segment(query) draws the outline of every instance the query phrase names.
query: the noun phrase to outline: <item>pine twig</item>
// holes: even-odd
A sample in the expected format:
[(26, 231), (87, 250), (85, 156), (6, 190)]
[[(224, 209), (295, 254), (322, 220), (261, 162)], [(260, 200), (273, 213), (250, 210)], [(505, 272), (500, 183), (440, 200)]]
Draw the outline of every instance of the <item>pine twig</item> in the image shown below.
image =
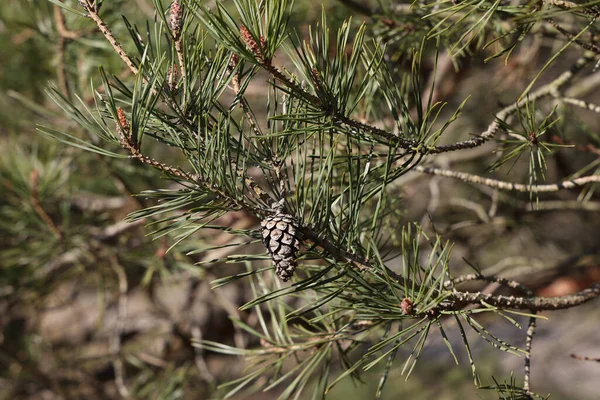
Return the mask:
[(573, 105), (583, 109), (586, 109), (595, 113), (600, 113), (600, 106), (592, 103), (586, 102), (586, 101), (575, 98), (567, 97), (558, 97), (559, 100), (565, 103)]
[(455, 303), (445, 308), (454, 310), (463, 304), (470, 304), (483, 302), (499, 308), (524, 310), (539, 311), (550, 311), (570, 308), (575, 307), (590, 301), (600, 296), (600, 282), (589, 288), (573, 294), (563, 296), (551, 297), (525, 296), (524, 297), (484, 294), (480, 292), (462, 292), (454, 291), (450, 297)]
[(527, 395), (531, 395), (530, 383), (531, 361), (531, 354), (532, 348), (533, 338), (535, 331), (537, 319), (535, 316), (529, 317), (529, 323), (528, 328), (526, 332), (525, 355), (524, 368), (524, 382), (523, 389)]
[(444, 286), (447, 288), (451, 288), (456, 285), (466, 282), (473, 281), (484, 281), (498, 283), (505, 286), (518, 290), (524, 294), (528, 296), (532, 296), (533, 292), (526, 286), (516, 281), (494, 276), (487, 276), (479, 274), (466, 274), (445, 282)]
[(587, 176), (564, 181), (556, 184), (538, 185), (521, 184), (493, 179), (467, 173), (437, 168), (419, 166), (415, 166), (413, 170), (423, 173), (436, 176), (448, 177), (465, 182), (483, 185), (501, 190), (510, 191), (514, 191), (526, 193), (539, 193), (556, 192), (565, 189), (573, 189), (581, 187), (587, 184), (600, 182), (600, 175)]
[(180, 70), (181, 77), (183, 84), (183, 97), (185, 100), (187, 91), (187, 73), (185, 63), (182, 29), (183, 21), (183, 11), (179, 0), (174, 0), (171, 6), (170, 12), (169, 27), (173, 36), (174, 40), (176, 53)]
[(116, 39), (102, 18), (99, 16), (97, 8), (93, 5), (93, 0), (83, 0), (79, 2), (85, 9), (89, 18), (91, 18), (96, 24), (101, 32), (119, 56), (135, 76), (139, 73), (139, 69)]
[(193, 182), (197, 181), (198, 177), (190, 174), (179, 169), (153, 159), (141, 152), (138, 145), (131, 136), (130, 128), (123, 110), (119, 107), (117, 111), (118, 116), (117, 127), (121, 140), (121, 145), (130, 152), (130, 157), (151, 166), (175, 177)]
[(582, 356), (574, 354), (571, 354), (570, 357), (571, 357), (578, 360), (587, 361), (597, 362), (600, 363), (600, 357), (596, 358), (594, 358), (586, 356)]

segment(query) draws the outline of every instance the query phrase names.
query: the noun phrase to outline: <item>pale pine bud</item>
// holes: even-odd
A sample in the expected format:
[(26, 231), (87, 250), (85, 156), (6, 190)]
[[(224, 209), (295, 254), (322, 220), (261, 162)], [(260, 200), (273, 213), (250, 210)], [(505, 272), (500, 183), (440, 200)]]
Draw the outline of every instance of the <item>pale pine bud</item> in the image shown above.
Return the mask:
[(182, 25), (183, 11), (181, 6), (179, 0), (174, 0), (171, 6), (170, 11), (169, 19), (168, 24), (169, 22), (169, 27), (176, 38), (180, 33)]

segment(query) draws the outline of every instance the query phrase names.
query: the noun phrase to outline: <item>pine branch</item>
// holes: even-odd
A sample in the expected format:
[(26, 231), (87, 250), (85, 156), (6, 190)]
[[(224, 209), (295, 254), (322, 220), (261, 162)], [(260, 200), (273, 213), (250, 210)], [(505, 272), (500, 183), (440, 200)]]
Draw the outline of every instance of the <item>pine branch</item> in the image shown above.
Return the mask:
[(116, 39), (104, 21), (99, 15), (98, 10), (94, 3), (94, 0), (81, 0), (80, 3), (87, 12), (87, 16), (94, 21), (103, 35), (130, 70), (135, 75), (139, 74), (139, 69)]
[(457, 305), (464, 304), (475, 304), (484, 302), (492, 306), (504, 309), (533, 310), (531, 311), (549, 311), (565, 309), (575, 307), (595, 299), (600, 295), (600, 284), (594, 284), (591, 288), (569, 295), (554, 297), (524, 297), (486, 294), (483, 293), (453, 292), (450, 297), (456, 304), (449, 306), (450, 311), (456, 309)]
[(587, 176), (564, 181), (556, 184), (538, 185), (534, 185), (522, 184), (481, 177), (476, 175), (460, 172), (435, 168), (418, 166), (414, 167), (415, 171), (431, 175), (453, 178), (464, 182), (478, 184), (501, 190), (510, 191), (514, 191), (526, 193), (540, 193), (555, 192), (566, 189), (574, 189), (582, 187), (588, 184), (600, 182), (600, 175)]

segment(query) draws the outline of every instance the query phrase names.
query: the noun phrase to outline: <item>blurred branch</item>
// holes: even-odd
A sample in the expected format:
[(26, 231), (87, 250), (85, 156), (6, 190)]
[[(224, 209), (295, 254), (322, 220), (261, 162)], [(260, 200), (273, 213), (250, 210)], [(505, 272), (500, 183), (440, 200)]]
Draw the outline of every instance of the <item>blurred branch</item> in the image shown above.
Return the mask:
[(373, 12), (368, 6), (364, 5), (364, 2), (359, 2), (352, 0), (337, 0), (341, 3), (345, 5), (352, 10), (364, 15), (364, 16), (371, 17), (373, 16)]
[(39, 216), (46, 224), (54, 234), (57, 240), (61, 241), (63, 239), (63, 235), (61, 231), (57, 226), (52, 219), (46, 212), (43, 208), (39, 199), (39, 194), (38, 190), (39, 182), (39, 172), (35, 169), (33, 169), (30, 174), (31, 188), (31, 201), (34, 209)]
[(588, 361), (599, 362), (600, 364), (600, 356), (599, 358), (595, 358), (584, 356), (577, 355), (575, 354), (571, 354), (570, 356), (575, 359), (584, 361)]
[(115, 329), (110, 342), (110, 352), (113, 358), (113, 365), (115, 376), (114, 378), (117, 389), (122, 398), (130, 398), (130, 392), (125, 384), (124, 373), (124, 369), (121, 352), (121, 338), (123, 334), (127, 317), (128, 297), (127, 299), (128, 284), (126, 274), (116, 257), (112, 256), (110, 260), (110, 264), (117, 276), (119, 293), (118, 297), (117, 314), (117, 320)]

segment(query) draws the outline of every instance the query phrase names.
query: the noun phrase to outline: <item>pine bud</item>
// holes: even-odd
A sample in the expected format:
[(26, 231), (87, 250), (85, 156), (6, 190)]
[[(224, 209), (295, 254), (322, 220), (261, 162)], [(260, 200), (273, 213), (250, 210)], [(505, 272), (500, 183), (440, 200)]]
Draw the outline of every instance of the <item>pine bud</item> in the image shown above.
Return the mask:
[(313, 67), (311, 70), (311, 77), (313, 81), (315, 89), (318, 91), (321, 89), (320, 81), (321, 83), (320, 75), (317, 69)]
[(169, 27), (172, 31), (175, 37), (179, 35), (182, 25), (182, 19), (183, 13), (182, 8), (178, 0), (174, 0), (171, 6), (170, 10), (169, 23)]
[(401, 302), (400, 307), (404, 315), (413, 315), (414, 310), (413, 307), (413, 302), (412, 300), (408, 298), (404, 298)]
[(121, 107), (117, 107), (117, 114), (118, 120), (120, 127), (124, 132), (126, 134), (128, 134), (129, 130), (129, 124), (126, 117), (125, 113)]
[(296, 221), (292, 216), (281, 211), (277, 211), (276, 213), (266, 218), (261, 223), (262, 233), (262, 240), (276, 267), (276, 273), (279, 278), (285, 282), (291, 278), (297, 266), (295, 259), (300, 243), (296, 236)]

